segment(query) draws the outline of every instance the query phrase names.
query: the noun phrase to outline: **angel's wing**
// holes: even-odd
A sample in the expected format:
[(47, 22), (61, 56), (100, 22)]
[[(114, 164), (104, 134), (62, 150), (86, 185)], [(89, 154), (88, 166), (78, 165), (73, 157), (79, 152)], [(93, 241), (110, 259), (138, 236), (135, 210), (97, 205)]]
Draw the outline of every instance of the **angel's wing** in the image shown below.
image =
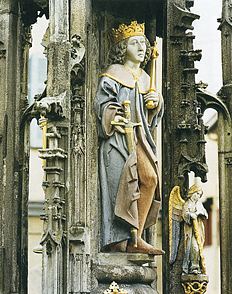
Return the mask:
[(179, 186), (175, 186), (172, 190), (170, 194), (169, 203), (169, 250), (170, 254), (169, 259), (170, 263), (172, 264), (176, 259), (178, 248), (180, 237), (180, 224), (183, 219), (182, 218), (182, 212), (185, 202), (181, 197), (180, 192), (180, 188)]

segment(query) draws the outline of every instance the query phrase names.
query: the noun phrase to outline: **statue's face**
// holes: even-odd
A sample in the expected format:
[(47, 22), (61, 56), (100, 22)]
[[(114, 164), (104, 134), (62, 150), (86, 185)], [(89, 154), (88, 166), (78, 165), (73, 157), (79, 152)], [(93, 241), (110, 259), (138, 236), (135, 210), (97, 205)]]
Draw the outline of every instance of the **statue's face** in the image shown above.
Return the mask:
[(146, 51), (146, 47), (145, 38), (142, 36), (134, 36), (129, 38), (127, 47), (126, 56), (126, 60), (128, 60), (134, 63), (139, 63), (143, 62), (145, 55)]
[(200, 191), (198, 191), (194, 193), (193, 194), (191, 197), (194, 202), (196, 202), (201, 198), (202, 194), (202, 192)]

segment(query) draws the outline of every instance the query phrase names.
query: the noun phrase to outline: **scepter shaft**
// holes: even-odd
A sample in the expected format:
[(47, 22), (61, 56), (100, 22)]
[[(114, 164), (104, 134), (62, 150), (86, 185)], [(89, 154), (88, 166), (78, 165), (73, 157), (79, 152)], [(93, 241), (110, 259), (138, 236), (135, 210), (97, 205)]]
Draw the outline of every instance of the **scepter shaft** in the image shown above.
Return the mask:
[[(148, 91), (149, 92), (155, 92), (157, 91), (156, 86), (156, 61), (159, 55), (157, 47), (156, 48), (157, 43), (158, 42), (154, 41), (154, 45), (155, 46), (151, 47), (152, 51), (151, 58), (151, 66), (150, 83), (150, 87)], [(146, 105), (147, 109), (154, 109), (154, 103), (153, 101), (149, 101)]]

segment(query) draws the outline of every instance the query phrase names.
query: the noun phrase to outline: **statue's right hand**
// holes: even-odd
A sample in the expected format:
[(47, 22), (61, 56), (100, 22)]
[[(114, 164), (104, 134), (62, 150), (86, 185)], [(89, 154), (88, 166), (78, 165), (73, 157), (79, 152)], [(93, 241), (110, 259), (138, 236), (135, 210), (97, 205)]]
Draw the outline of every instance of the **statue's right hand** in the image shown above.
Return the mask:
[[(122, 122), (123, 123), (128, 123), (128, 120), (124, 118), (124, 117), (120, 115), (116, 115), (114, 119), (114, 122), (118, 123)], [(125, 131), (123, 127), (119, 125), (114, 124), (114, 126), (115, 130), (121, 133), (125, 133)]]
[(116, 115), (114, 119), (114, 122), (121, 122), (128, 123), (128, 120), (122, 116), (120, 115)]

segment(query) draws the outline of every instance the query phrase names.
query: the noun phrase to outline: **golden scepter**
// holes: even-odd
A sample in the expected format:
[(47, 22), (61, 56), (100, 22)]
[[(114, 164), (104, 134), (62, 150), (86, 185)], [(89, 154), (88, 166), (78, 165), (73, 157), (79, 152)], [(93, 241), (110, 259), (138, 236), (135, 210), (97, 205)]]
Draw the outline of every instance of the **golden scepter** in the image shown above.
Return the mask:
[[(156, 92), (157, 91), (156, 86), (156, 61), (159, 55), (159, 53), (157, 47), (156, 48), (157, 43), (158, 42), (154, 41), (154, 45), (155, 46), (151, 47), (152, 51), (151, 58), (151, 68), (150, 83), (150, 87), (148, 91), (148, 93), (152, 92)], [(148, 109), (154, 109), (155, 107), (156, 106), (154, 101), (150, 101), (146, 103), (147, 110)]]
[[(134, 133), (133, 128), (136, 126), (142, 126), (142, 122), (136, 123), (131, 122), (131, 112), (130, 107), (131, 101), (127, 100), (125, 100), (121, 103), (124, 107), (124, 116), (127, 121), (128, 122), (119, 122), (111, 121), (111, 124), (114, 125), (119, 126), (123, 126), (126, 139), (127, 146), (129, 154), (130, 154), (135, 150)], [(137, 229), (133, 227), (131, 230), (131, 234), (133, 246), (136, 247), (137, 247)]]

